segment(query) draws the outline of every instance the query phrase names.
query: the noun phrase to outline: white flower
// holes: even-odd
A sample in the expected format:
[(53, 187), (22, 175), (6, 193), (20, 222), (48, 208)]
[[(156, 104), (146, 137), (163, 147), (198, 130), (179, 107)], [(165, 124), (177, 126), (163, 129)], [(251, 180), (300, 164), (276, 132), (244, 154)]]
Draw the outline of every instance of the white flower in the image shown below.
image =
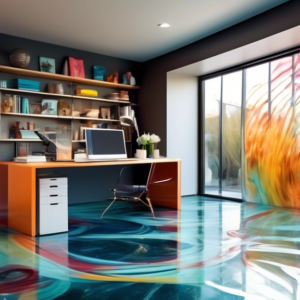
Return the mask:
[(146, 134), (145, 133), (137, 139), (138, 146), (139, 145), (145, 145), (149, 143), (150, 139), (150, 134), (148, 134), (150, 133)]
[(136, 140), (139, 146), (141, 145), (145, 145), (153, 143), (157, 143), (161, 141), (160, 137), (154, 134), (150, 135), (150, 133), (146, 134), (145, 133)]
[(156, 143), (160, 142), (161, 139), (160, 138), (158, 135), (152, 134), (150, 137), (150, 143)]

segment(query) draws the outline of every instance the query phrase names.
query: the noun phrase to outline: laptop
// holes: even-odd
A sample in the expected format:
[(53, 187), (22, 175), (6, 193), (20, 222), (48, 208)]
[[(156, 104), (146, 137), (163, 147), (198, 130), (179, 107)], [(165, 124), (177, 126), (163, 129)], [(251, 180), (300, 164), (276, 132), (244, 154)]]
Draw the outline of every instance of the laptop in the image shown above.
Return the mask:
[(126, 143), (125, 145), (124, 130), (114, 129), (92, 128), (85, 128), (86, 146), (86, 157), (75, 158), (75, 162), (84, 162), (107, 161), (130, 160), (139, 160), (134, 158), (127, 158)]

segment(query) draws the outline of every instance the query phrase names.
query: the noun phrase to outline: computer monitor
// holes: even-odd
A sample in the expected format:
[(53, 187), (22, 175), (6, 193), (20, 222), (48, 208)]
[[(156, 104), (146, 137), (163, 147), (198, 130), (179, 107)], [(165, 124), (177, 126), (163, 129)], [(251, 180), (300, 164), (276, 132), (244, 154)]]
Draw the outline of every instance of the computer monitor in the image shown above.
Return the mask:
[(127, 155), (125, 143), (124, 132), (123, 130), (109, 129), (90, 128), (86, 128), (85, 130), (87, 153), (88, 158), (97, 160), (106, 159), (122, 159), (127, 158)]

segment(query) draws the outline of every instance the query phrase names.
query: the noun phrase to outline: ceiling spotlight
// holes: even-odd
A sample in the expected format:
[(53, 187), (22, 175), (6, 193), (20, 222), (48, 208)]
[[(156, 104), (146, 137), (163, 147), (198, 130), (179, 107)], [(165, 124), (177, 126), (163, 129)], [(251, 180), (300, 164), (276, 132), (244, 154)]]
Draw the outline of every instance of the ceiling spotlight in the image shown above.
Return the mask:
[(166, 28), (171, 26), (167, 23), (163, 23), (161, 24), (156, 25), (159, 27)]

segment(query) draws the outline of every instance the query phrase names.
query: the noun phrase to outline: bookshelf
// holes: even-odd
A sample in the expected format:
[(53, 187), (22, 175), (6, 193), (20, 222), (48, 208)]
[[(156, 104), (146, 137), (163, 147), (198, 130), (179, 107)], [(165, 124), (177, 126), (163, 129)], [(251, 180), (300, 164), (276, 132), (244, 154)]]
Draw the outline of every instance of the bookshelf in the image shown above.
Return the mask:
[[(41, 104), (44, 99), (55, 100), (58, 102), (57, 114), (54, 115), (38, 113), (31, 113), (35, 110), (28, 109), (29, 113), (22, 113), (18, 106), (14, 105), (13, 111), (2, 111), (2, 106), (1, 104), (0, 123), (0, 144), (5, 143), (32, 142), (36, 143), (41, 141), (33, 139), (22, 139), (10, 138), (9, 130), (16, 121), (20, 122), (20, 127), (26, 129), (26, 122), (34, 122), (36, 128), (67, 126), (71, 127), (71, 137), (74, 151), (85, 141), (80, 138), (80, 127), (100, 126), (107, 124), (108, 128), (120, 128), (120, 107), (125, 106), (137, 106), (135, 102), (118, 98), (114, 100), (107, 97), (110, 93), (115, 93), (121, 90), (132, 90), (131, 94), (140, 87), (90, 79), (73, 77), (64, 75), (49, 73), (0, 65), (0, 80), (8, 81), (21, 78), (30, 80), (39, 81), (41, 85), (40, 91), (25, 90), (9, 86), (7, 87), (0, 87), (0, 104), (7, 95), (16, 95), (17, 99), (28, 98), (30, 108), (32, 104), (40, 104), (42, 110)], [(75, 94), (75, 90), (78, 85), (85, 89), (92, 89), (97, 90), (98, 96), (94, 97)], [(46, 91), (49, 83), (58, 83), (63, 84), (64, 94), (50, 93)], [(59, 111), (59, 103), (63, 103), (69, 107), (67, 114), (63, 115)], [(101, 108), (109, 108), (110, 114), (104, 116), (101, 112)], [(91, 111), (91, 114), (85, 113), (85, 111)]]

